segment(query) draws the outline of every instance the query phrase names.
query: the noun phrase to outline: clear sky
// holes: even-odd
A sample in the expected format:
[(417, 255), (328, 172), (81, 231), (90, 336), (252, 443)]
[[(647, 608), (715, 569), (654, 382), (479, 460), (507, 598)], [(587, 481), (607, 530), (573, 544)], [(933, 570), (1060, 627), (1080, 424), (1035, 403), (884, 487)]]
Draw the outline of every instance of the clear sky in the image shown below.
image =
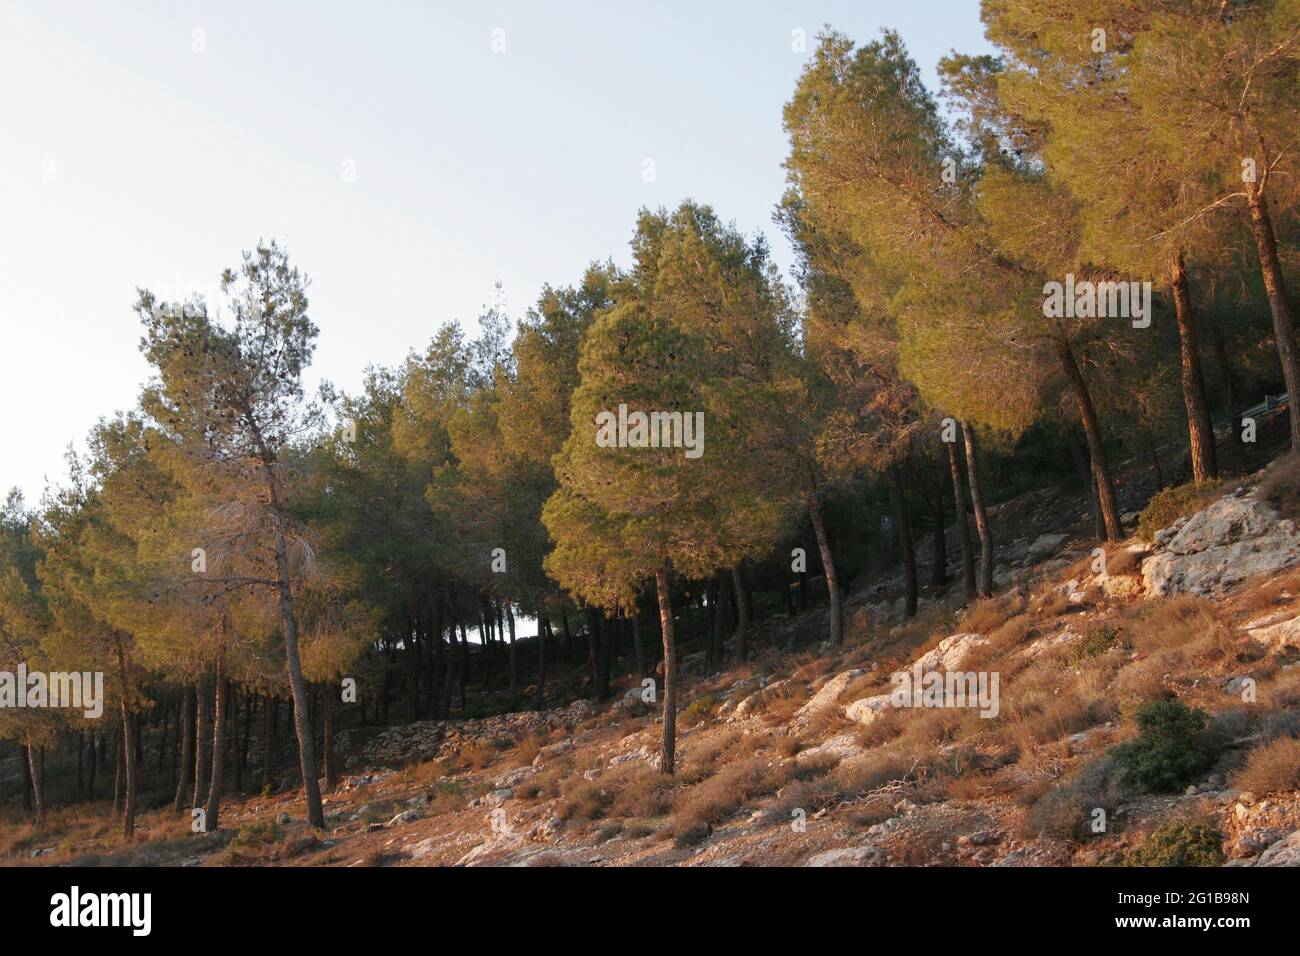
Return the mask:
[(143, 0), (110, 3), (0, 0), (0, 406), (4, 414), (0, 490), (17, 484), (34, 504), (47, 479), (63, 480), (63, 450), (103, 415), (133, 405), (146, 374), (132, 305), (139, 285), (170, 297), (213, 288), (220, 270), (263, 237), (277, 239), (312, 278), (312, 315), (321, 332), (313, 374), (355, 391), (366, 364), (396, 364), (449, 319), (470, 328), (500, 279), (510, 315), (521, 315), (545, 284), (569, 284), (593, 258), (625, 262), (636, 209), (696, 198), (749, 232), (764, 231), (784, 272), (791, 252), (770, 219), (783, 188), (781, 111), (807, 54), (794, 49), (793, 30), (806, 31), (808, 52), (824, 23), (865, 41), (887, 26), (898, 30), (933, 84), (936, 61), (951, 49), (985, 52), (977, 0), (598, 2), (218, 2)]

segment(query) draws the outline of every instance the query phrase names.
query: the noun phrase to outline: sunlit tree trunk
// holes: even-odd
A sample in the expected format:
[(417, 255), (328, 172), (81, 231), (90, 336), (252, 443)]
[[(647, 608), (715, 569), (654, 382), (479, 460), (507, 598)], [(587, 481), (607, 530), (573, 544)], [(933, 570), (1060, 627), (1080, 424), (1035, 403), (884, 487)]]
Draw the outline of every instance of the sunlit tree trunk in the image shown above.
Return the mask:
[(1297, 400), (1300, 395), (1300, 358), (1286, 285), (1277, 249), (1276, 238), (1265, 198), (1256, 184), (1249, 184), (1248, 199), (1252, 229), (1272, 317), (1275, 341), (1287, 389), (1291, 447), (1293, 452), (1300, 452), (1300, 410), (1297, 406)]
[(825, 575), (829, 601), (830, 633), (831, 644), (838, 645), (843, 642), (842, 602), (838, 578), (833, 559), (821, 509), (821, 503), (815, 499), (809, 509)]
[(667, 774), (673, 774), (675, 770), (675, 731), (677, 692), (677, 655), (675, 642), (674, 625), (667, 567), (661, 567), (656, 572), (655, 578), (664, 650), (663, 671), (663, 707), (662, 736), (660, 769)]
[(1065, 339), (1057, 339), (1056, 345), (1061, 368), (1074, 394), (1090, 455), (1092, 476), (1095, 482), (1107, 540), (1119, 540), (1123, 535), (1119, 509), (1108, 458), (1092, 398), (1071, 346)]
[(967, 513), (961, 463), (959, 459), (958, 443), (962, 443), (961, 454), (964, 458), (964, 443), (959, 433), (952, 442), (945, 442), (952, 484), (959, 545), (961, 549), (963, 589), (964, 598), (968, 602), (974, 599), (976, 592), (974, 551)]
[(1190, 295), (1188, 277), (1182, 255), (1178, 253), (1174, 259), (1170, 276), (1180, 343), (1181, 387), (1188, 421), (1189, 451), (1194, 481), (1201, 483), (1217, 477), (1217, 464), (1214, 435), (1209, 412), (1200, 360), (1195, 310)]
[(967, 476), (976, 525), (976, 530), (980, 543), (980, 559), (977, 589), (981, 597), (990, 597), (993, 592), (994, 557), (994, 546), (990, 524), (984, 502), (979, 475), (977, 445), (973, 429), (968, 421), (962, 421), (962, 429), (966, 455)]

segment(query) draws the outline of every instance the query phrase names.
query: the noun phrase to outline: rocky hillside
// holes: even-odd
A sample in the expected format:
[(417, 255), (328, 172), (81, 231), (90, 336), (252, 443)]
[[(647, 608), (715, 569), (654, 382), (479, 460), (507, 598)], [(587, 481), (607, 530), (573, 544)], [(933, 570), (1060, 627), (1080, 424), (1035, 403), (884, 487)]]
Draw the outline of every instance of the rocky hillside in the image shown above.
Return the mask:
[[(609, 706), (581, 700), (562, 708), (476, 720), (420, 722), (341, 739), (349, 777), (327, 800), (327, 832), (309, 831), (294, 791), (234, 803), (222, 815), (222, 832), (198, 837), (165, 811), (145, 815), (143, 837), (132, 847), (117, 846), (103, 821), (63, 819), (56, 844), (22, 852), (43, 862), (343, 865), (1040, 865), (1181, 863), (1268, 866), (1300, 864), (1300, 548), (1284, 481), (1267, 474), (1199, 496), (1148, 542), (1136, 537), (1100, 552), (1057, 533), (1027, 539), (1001, 572), (1005, 591), (962, 611), (930, 600), (916, 619), (902, 622), (892, 599), (859, 590), (849, 601), (849, 637), (841, 648), (800, 643), (814, 621), (770, 618), (758, 628), (759, 658), (722, 676), (705, 674), (702, 654), (685, 657), (678, 774), (668, 779), (654, 769), (659, 720), (636, 686)], [(901, 674), (920, 681), (915, 696), (900, 698)]]

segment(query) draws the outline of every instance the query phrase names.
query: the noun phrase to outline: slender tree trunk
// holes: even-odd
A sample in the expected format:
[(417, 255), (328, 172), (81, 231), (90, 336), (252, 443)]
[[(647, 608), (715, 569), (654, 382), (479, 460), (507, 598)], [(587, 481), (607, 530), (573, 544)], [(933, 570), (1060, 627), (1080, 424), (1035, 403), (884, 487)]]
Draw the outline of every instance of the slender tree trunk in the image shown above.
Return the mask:
[(918, 601), (918, 578), (913, 537), (907, 507), (905, 493), (900, 471), (896, 464), (889, 467), (889, 488), (897, 525), (897, 535), (904, 574), (905, 596), (905, 616), (909, 618), (916, 616)]
[(192, 806), (197, 809), (202, 806), (207, 793), (207, 775), (210, 757), (208, 750), (210, 738), (209, 718), (211, 713), (209, 702), (206, 673), (196, 685), (197, 703), (195, 729), (195, 766), (193, 800)]
[(88, 763), (86, 801), (93, 803), (95, 796), (95, 788), (97, 769), (97, 763), (96, 734), (92, 732), (90, 736), (88, 752)]
[(460, 638), (458, 672), (460, 695), (460, 707), (462, 714), (467, 708), (467, 684), (469, 676), (468, 643), (464, 621), (459, 621), (459, 634)]
[(407, 619), (406, 624), (405, 636), (406, 656), (408, 663), (410, 720), (414, 721), (418, 720), (421, 714), (420, 697), (420, 664), (419, 643), (414, 620)]
[[(538, 656), (535, 706), (538, 711), (544, 709), (547, 659), (547, 643), (551, 636), (550, 629), (549, 615), (544, 611), (539, 614), (538, 621)], [(511, 628), (513, 634), (513, 620), (511, 620)]]
[(124, 749), (123, 760), (125, 783), (124, 806), (124, 836), (127, 841), (133, 841), (139, 769), (139, 761), (137, 755), (138, 738), (136, 734), (135, 717), (130, 705), (128, 690), (130, 686), (130, 671), (122, 642), (118, 640), (115, 647), (121, 685), (121, 710), (123, 725), (123, 743)]
[(611, 633), (612, 623), (599, 611), (595, 611), (594, 616), (596, 623), (596, 647), (597, 679), (596, 693), (598, 701), (605, 701), (610, 695), (612, 637)]
[(279, 600), (287, 668), (294, 707), (295, 730), (299, 747), (300, 766), (305, 796), (308, 822), (313, 828), (324, 829), (324, 819), (312, 733), (308, 720), (308, 704), (299, 653), (297, 623), (293, 608), (292, 589), (283, 519), (275, 479), (268, 467), (266, 475), (270, 499), (270, 510), (274, 534), (278, 581)]
[(809, 510), (825, 574), (829, 603), (830, 629), (830, 642), (837, 646), (843, 642), (842, 602), (840, 588), (821, 509), (821, 503), (814, 498)]
[(275, 719), (275, 705), (279, 699), (266, 696), (263, 705), (263, 732), (262, 789), (263, 793), (271, 792), (274, 751)]
[(215, 661), (213, 730), (211, 759), (212, 763), (209, 788), (206, 798), (205, 813), (206, 832), (213, 833), (219, 829), (219, 812), (225, 760), (228, 690), (224, 664), (224, 651), (218, 651)]
[(1201, 483), (1217, 477), (1217, 463), (1214, 434), (1209, 412), (1200, 360), (1195, 310), (1191, 299), (1187, 272), (1181, 253), (1175, 256), (1172, 268), (1171, 282), (1180, 341), (1181, 385), (1188, 422), (1189, 450), (1194, 482)]
[(723, 623), (721, 615), (721, 595), (724, 589), (719, 586), (718, 576), (714, 575), (705, 585), (706, 596), (710, 610), (708, 641), (706, 645), (706, 668), (713, 673), (721, 668), (723, 636), (722, 635)]
[(1231, 435), (1238, 444), (1242, 444), (1242, 418), (1235, 378), (1233, 374), (1224, 336), (1219, 329), (1214, 328), (1211, 332), (1212, 349), (1224, 389), (1224, 409), (1229, 422)]
[(325, 686), (323, 703), (323, 738), (325, 785), (326, 791), (333, 791), (338, 784), (337, 765), (334, 743), (335, 719), (335, 705), (339, 690), (337, 682), (331, 679)]
[(667, 567), (660, 567), (655, 576), (664, 652), (663, 669), (663, 711), (660, 768), (665, 774), (673, 774), (675, 770), (675, 730), (677, 695), (677, 656)]
[(163, 717), (156, 772), (160, 775), (164, 769), (168, 735), (170, 713), (170, 709), (165, 703), (162, 708)]
[(567, 608), (561, 607), (562, 628), (565, 638), (566, 656), (571, 662), (577, 655), (574, 638), (567, 614)]
[(962, 444), (961, 454), (964, 458), (964, 443), (959, 432), (953, 442), (945, 442), (953, 491), (955, 515), (961, 552), (962, 566), (963, 594), (967, 604), (976, 597), (975, 565), (973, 544), (967, 515), (961, 463), (959, 459), (958, 444)]
[(1089, 498), (1089, 506), (1092, 513), (1095, 537), (1100, 540), (1105, 538), (1105, 532), (1096, 485), (1086, 453), (1072, 424), (1067, 423), (1065, 427), (1066, 441), (1077, 471), (1081, 485), (1086, 488)]
[(1300, 452), (1300, 409), (1296, 406), (1300, 395), (1300, 356), (1285, 281), (1278, 254), (1276, 239), (1265, 197), (1259, 191), (1257, 186), (1250, 186), (1248, 197), (1252, 229), (1273, 321), (1275, 341), (1288, 393), (1288, 409), (1292, 452)]
[(1070, 344), (1061, 338), (1056, 344), (1061, 367), (1074, 393), (1090, 454), (1092, 475), (1096, 483), (1107, 541), (1122, 538), (1122, 525), (1107, 453), (1103, 441), (1099, 423), (1089, 391)]
[(738, 663), (744, 663), (747, 658), (747, 635), (749, 626), (751, 609), (748, 602), (745, 598), (747, 592), (741, 569), (739, 565), (731, 570), (732, 580), (739, 598), (737, 602), (737, 620), (734, 635), (735, 658)]
[(980, 562), (977, 588), (981, 597), (989, 597), (993, 594), (994, 548), (990, 524), (984, 502), (979, 478), (978, 453), (974, 431), (968, 421), (962, 421), (962, 429), (966, 455), (967, 475), (976, 525), (976, 530), (980, 543)]
[(194, 727), (196, 700), (194, 685), (186, 683), (181, 704), (179, 740), (181, 753), (179, 767), (178, 782), (173, 805), (176, 812), (182, 812), (193, 775), (195, 731)]
[(1153, 440), (1149, 432), (1145, 432), (1145, 437), (1153, 467), (1157, 484), (1157, 490), (1163, 489), (1165, 485), (1165, 481), (1161, 464), (1157, 450)]
[(123, 730), (120, 726), (115, 734), (114, 747), (114, 797), (113, 812), (114, 816), (119, 815), (123, 808), (125, 789), (123, 771)]
[(599, 685), (598, 667), (598, 648), (597, 643), (598, 639), (595, 621), (596, 612), (592, 609), (588, 608), (585, 613), (585, 627), (589, 670), (593, 689)]
[(947, 564), (947, 547), (944, 503), (941, 486), (938, 493), (934, 495), (931, 505), (934, 524), (933, 561), (931, 583), (937, 588), (943, 588), (948, 583)]
[(237, 787), (242, 793), (243, 789), (243, 773), (248, 767), (248, 756), (251, 737), (251, 729), (255, 709), (259, 701), (258, 695), (254, 692), (245, 692), (244, 726), (239, 751), (239, 757), (236, 765), (239, 772), (237, 776)]
[(24, 789), (24, 813), (31, 816), (33, 812), (33, 782), (31, 773), (30, 750), (27, 744), (24, 742), (19, 744), (19, 753)]
[(26, 767), (25, 776), (29, 782), (31, 798), (31, 810), (34, 824), (38, 827), (43, 826), (45, 815), (45, 800), (43, 762), (40, 758), (40, 748), (33, 746), (30, 742), (24, 747), (26, 759)]
[(641, 614), (639, 601), (633, 607), (631, 620), (632, 624), (632, 636), (637, 680), (644, 678), (646, 674), (646, 666), (641, 627)]
[[(505, 610), (508, 633), (508, 654), (509, 690), (512, 709), (516, 704), (518, 697), (518, 667), (516, 643), (515, 621), (512, 609), (507, 605)], [(539, 621), (538, 634), (539, 645), (544, 644)]]

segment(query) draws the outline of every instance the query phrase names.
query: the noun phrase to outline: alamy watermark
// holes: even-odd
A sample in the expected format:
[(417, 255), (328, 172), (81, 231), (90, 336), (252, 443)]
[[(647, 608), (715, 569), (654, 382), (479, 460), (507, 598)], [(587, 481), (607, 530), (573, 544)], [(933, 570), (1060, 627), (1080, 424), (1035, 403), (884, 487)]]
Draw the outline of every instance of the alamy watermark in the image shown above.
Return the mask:
[(1131, 318), (1133, 328), (1148, 328), (1151, 322), (1152, 283), (1148, 282), (1128, 281), (1077, 281), (1072, 273), (1066, 275), (1064, 283), (1052, 281), (1043, 286), (1043, 315), (1049, 318)]
[(19, 665), (17, 672), (0, 671), (0, 709), (28, 709), (61, 708), (82, 709), (86, 719), (97, 719), (103, 715), (103, 672), (52, 672), (28, 671), (25, 663)]
[(596, 415), (596, 445), (603, 448), (684, 448), (686, 459), (698, 459), (704, 452), (704, 412), (629, 411), (626, 403), (621, 403), (616, 414), (611, 411), (602, 411)]
[(1000, 710), (999, 672), (925, 671), (917, 661), (910, 671), (898, 671), (891, 674), (890, 681), (894, 688), (890, 693), (890, 704), (895, 707), (947, 708), (979, 708), (981, 718), (996, 718)]

